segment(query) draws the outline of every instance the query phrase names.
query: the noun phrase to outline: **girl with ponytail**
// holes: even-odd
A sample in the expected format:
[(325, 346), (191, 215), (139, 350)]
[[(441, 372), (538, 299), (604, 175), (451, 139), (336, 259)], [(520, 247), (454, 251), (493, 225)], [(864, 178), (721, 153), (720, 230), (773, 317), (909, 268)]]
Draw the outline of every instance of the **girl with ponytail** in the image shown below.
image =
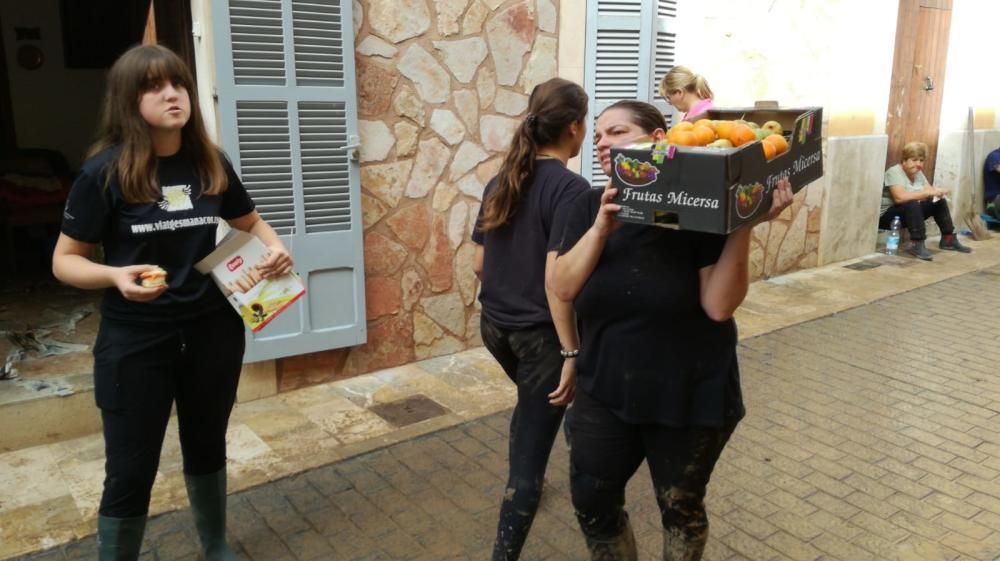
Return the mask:
[(675, 66), (662, 78), (659, 87), (659, 93), (665, 100), (682, 113), (682, 120), (694, 121), (702, 117), (705, 112), (712, 108), (714, 95), (707, 82), (703, 76), (694, 73), (685, 66)]
[(587, 94), (578, 84), (557, 78), (534, 87), (529, 100), (528, 113), (515, 132), (498, 175), (488, 183), (472, 240), (477, 244), (475, 268), (481, 279), (480, 301), (482, 305), (481, 324), (482, 341), (517, 387), (518, 399), (511, 421), (509, 445), (509, 477), (501, 508), (492, 561), (512, 561), (518, 559), (539, 504), (547, 461), (564, 413), (575, 393), (575, 357), (579, 351), (572, 304), (558, 300), (548, 289), (545, 281), (554, 262), (559, 241), (551, 229), (556, 211), (578, 195), (589, 191), (589, 183), (566, 168), (568, 160), (579, 153), (586, 132)]

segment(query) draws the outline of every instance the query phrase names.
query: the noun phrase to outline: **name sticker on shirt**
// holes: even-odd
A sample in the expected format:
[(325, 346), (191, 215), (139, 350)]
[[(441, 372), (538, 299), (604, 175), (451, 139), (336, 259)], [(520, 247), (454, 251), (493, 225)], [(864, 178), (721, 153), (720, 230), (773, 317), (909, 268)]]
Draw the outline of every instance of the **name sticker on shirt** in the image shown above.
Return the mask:
[(193, 209), (193, 204), (191, 198), (191, 194), (192, 190), (190, 185), (173, 185), (161, 187), (162, 197), (158, 204), (161, 209), (170, 212)]

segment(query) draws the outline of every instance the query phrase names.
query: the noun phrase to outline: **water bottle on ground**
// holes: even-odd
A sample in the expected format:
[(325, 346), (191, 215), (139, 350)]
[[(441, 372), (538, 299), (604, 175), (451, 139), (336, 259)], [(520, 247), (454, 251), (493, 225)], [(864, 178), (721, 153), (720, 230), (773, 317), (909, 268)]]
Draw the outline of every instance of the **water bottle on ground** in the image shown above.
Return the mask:
[(885, 251), (887, 255), (897, 255), (900, 241), (901, 221), (900, 217), (896, 215), (891, 224), (889, 235), (887, 239)]

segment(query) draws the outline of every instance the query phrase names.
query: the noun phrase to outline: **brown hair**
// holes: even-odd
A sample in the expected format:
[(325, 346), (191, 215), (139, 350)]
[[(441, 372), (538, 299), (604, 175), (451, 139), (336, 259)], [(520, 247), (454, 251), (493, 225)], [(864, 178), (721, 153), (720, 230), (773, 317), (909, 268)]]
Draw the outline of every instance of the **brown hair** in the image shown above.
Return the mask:
[(928, 147), (925, 143), (917, 141), (912, 141), (903, 146), (902, 153), (902, 160), (905, 160), (913, 158), (927, 158)]
[(639, 127), (647, 134), (652, 133), (657, 129), (667, 130), (667, 124), (664, 115), (654, 106), (645, 102), (634, 100), (620, 100), (606, 107), (598, 117), (608, 110), (617, 109), (622, 109), (628, 111), (631, 116), (630, 121), (635, 125)]
[(668, 98), (670, 93), (676, 91), (692, 92), (702, 99), (713, 99), (714, 95), (707, 82), (704, 77), (696, 74), (686, 67), (682, 66), (675, 66), (666, 74), (662, 77), (659, 87), (659, 92), (662, 98)]
[(109, 71), (98, 138), (91, 148), (89, 157), (110, 147), (118, 147), (118, 153), (108, 166), (107, 180), (114, 176), (118, 179), (124, 199), (131, 203), (156, 201), (161, 195), (157, 177), (157, 158), (154, 152), (149, 127), (139, 110), (139, 101), (142, 95), (165, 80), (188, 91), (191, 106), (189, 119), (182, 129), (182, 147), (192, 158), (202, 186), (201, 194), (215, 195), (224, 192), (228, 183), (219, 150), (208, 137), (200, 111), (193, 77), (188, 67), (177, 55), (167, 48), (159, 45), (140, 45), (130, 49), (118, 58)]
[(535, 164), (535, 160), (540, 149), (554, 145), (559, 142), (564, 132), (573, 122), (583, 124), (587, 113), (589, 97), (577, 83), (558, 78), (553, 78), (535, 87), (530, 95), (527, 115), (515, 132), (496, 179), (497, 185), (485, 202), (480, 229), (484, 231), (495, 229), (507, 223), (513, 215), (524, 192), (529, 187)]

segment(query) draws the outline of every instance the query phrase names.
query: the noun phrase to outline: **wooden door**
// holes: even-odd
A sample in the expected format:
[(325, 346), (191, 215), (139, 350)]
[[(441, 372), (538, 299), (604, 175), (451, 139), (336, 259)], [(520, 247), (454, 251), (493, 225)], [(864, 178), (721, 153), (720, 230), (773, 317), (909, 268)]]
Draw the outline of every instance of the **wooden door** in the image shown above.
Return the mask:
[(923, 172), (933, 184), (940, 116), (951, 15), (952, 0), (900, 0), (897, 24), (893, 70), (886, 128), (889, 137), (886, 168), (899, 163), (903, 146), (909, 141), (921, 141), (928, 145), (928, 153)]
[(168, 2), (164, 0), (157, 1), (151, 0), (142, 40), (143, 44), (159, 44), (167, 47), (174, 51), (190, 68), (192, 75), (197, 76), (195, 61), (192, 29), (193, 25), (191, 6), (190, 0), (172, 0)]
[[(7, 61), (2, 33), (0, 33), (0, 153), (4, 152), (8, 150), (13, 150), (16, 146), (16, 140), (15, 125), (10, 94), (6, 61)], [(1, 22), (0, 29), (3, 29)]]

